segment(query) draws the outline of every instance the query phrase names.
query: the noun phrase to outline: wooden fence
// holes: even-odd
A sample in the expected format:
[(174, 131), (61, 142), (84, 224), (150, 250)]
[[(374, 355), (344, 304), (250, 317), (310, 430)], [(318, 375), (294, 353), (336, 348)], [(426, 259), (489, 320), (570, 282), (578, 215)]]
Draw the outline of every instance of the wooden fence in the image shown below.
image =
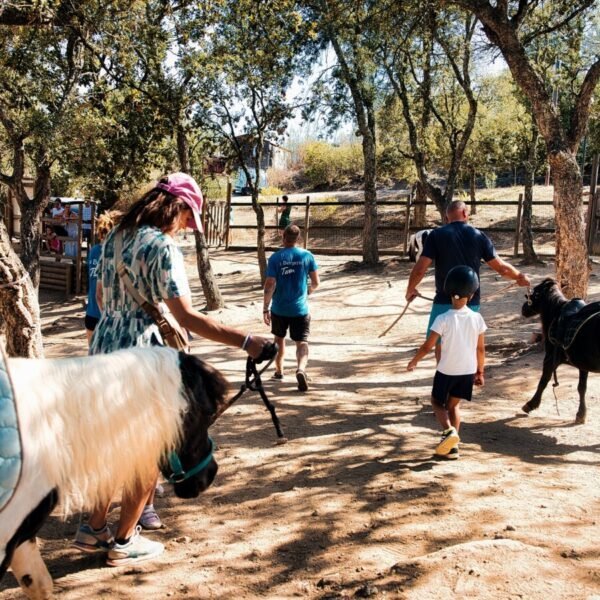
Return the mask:
[[(326, 202), (312, 201), (308, 195), (303, 202), (288, 202), (288, 206), (292, 206), (292, 221), (302, 229), (304, 247), (325, 254), (362, 254), (362, 233), (364, 225), (364, 205), (362, 201)], [(256, 217), (249, 203), (231, 201), (208, 208), (213, 217), (209, 218), (206, 229), (209, 243), (213, 246), (236, 249), (256, 249)], [(521, 194), (518, 199), (481, 202), (477, 204), (478, 216), (472, 217), (471, 222), (491, 237), (495, 244), (505, 253), (519, 254), (522, 207), (523, 200)], [(410, 234), (424, 227), (414, 225), (413, 211), (417, 203), (407, 196), (404, 200), (387, 200), (378, 203), (378, 231), (380, 252), (384, 254), (401, 255), (406, 253)], [(533, 202), (534, 222), (533, 228), (534, 242), (542, 247), (542, 253), (552, 253), (555, 231), (552, 201)], [(277, 223), (279, 202), (262, 202), (266, 218), (266, 247), (274, 250), (280, 246), (280, 233)], [(436, 208), (431, 203), (426, 203), (426, 227), (439, 225), (440, 218)], [(597, 235), (600, 219), (592, 224), (591, 230)], [(214, 225), (217, 231), (210, 231)], [(586, 199), (584, 205), (590, 204)]]
[[(292, 207), (291, 220), (302, 229), (304, 247), (324, 254), (361, 254), (364, 223), (364, 201), (336, 201), (315, 199), (308, 195), (301, 200), (291, 200), (286, 204)], [(203, 218), (207, 240), (210, 246), (237, 249), (255, 249), (257, 233), (256, 216), (249, 201), (232, 200), (230, 185), (226, 200), (206, 202)], [(425, 202), (425, 224), (415, 224), (415, 207), (424, 203), (415, 202), (409, 191), (405, 191), (392, 198), (378, 199), (378, 243), (381, 254), (405, 254), (411, 234), (425, 227), (439, 226), (441, 219), (436, 207), (431, 202)], [(518, 256), (520, 251), (523, 198), (521, 193), (518, 198), (476, 202), (477, 215), (472, 214), (470, 222), (488, 235), (502, 253)], [(584, 194), (583, 202), (587, 226), (586, 237), (591, 255), (600, 253), (600, 190), (598, 184), (599, 159), (597, 155), (593, 162), (590, 190)], [(552, 201), (534, 201), (532, 205), (532, 228), (536, 252), (543, 254), (554, 254), (554, 210)], [(261, 201), (266, 223), (265, 243), (268, 250), (274, 250), (281, 246), (281, 233), (278, 226), (280, 202), (278, 197), (273, 201)]]

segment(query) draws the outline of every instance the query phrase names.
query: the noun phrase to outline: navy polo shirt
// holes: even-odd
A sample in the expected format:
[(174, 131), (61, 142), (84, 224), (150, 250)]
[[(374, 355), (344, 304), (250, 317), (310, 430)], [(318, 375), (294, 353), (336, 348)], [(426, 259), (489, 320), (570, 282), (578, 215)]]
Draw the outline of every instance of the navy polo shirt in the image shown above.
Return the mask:
[[(470, 267), (479, 275), (481, 261), (488, 262), (497, 256), (493, 243), (486, 235), (476, 228), (464, 222), (457, 221), (433, 230), (427, 237), (422, 255), (435, 261), (435, 274), (436, 294), (433, 303), (440, 304), (451, 304), (451, 297), (444, 293), (444, 281), (449, 270), (458, 265), (466, 265)], [(473, 305), (480, 305), (480, 291), (479, 288), (468, 304)]]

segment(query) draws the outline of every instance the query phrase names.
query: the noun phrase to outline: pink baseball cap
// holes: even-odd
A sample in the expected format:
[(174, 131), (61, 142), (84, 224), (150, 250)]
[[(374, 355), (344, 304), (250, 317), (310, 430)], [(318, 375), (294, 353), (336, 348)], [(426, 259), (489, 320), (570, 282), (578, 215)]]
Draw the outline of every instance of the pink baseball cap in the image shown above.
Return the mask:
[(180, 172), (169, 174), (166, 178), (168, 182), (157, 182), (156, 188), (161, 189), (183, 200), (189, 207), (192, 211), (193, 218), (189, 219), (187, 223), (187, 227), (203, 232), (201, 217), (203, 202), (203, 197), (200, 188), (194, 179), (190, 175)]

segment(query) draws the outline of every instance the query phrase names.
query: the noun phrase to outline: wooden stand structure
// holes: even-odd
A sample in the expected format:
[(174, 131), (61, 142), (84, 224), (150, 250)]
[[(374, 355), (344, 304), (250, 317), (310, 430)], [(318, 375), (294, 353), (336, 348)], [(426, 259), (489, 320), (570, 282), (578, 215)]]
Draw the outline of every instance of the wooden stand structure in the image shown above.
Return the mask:
[[(40, 252), (40, 289), (63, 290), (65, 295), (80, 294), (85, 290), (84, 275), (87, 271), (87, 254), (95, 242), (95, 224), (96, 218), (94, 214), (91, 222), (90, 237), (85, 248), (83, 246), (83, 215), (84, 201), (70, 203), (71, 207), (75, 209), (77, 216), (77, 233), (76, 237), (62, 236), (57, 236), (64, 246), (68, 244), (75, 244), (75, 255), (68, 256), (63, 253), (58, 258), (42, 245)], [(63, 220), (44, 216), (42, 220), (43, 237), (45, 238), (45, 227), (59, 225), (66, 226)]]
[(40, 288), (59, 291), (63, 291), (67, 297), (73, 293), (74, 277), (74, 265), (71, 261), (65, 262), (58, 262), (53, 259), (44, 258), (40, 260)]

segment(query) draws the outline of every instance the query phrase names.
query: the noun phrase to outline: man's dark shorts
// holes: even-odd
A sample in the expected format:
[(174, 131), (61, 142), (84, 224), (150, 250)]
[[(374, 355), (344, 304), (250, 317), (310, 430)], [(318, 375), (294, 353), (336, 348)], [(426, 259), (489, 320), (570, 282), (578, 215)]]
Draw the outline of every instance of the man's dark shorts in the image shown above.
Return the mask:
[(473, 385), (473, 375), (446, 375), (436, 370), (433, 383), (432, 396), (436, 404), (447, 408), (448, 398), (453, 397), (471, 401)]
[(287, 330), (289, 329), (291, 339), (296, 342), (307, 342), (310, 331), (310, 323), (311, 319), (310, 314), (304, 316), (294, 317), (281, 316), (271, 312), (271, 332), (278, 337), (285, 338)]

